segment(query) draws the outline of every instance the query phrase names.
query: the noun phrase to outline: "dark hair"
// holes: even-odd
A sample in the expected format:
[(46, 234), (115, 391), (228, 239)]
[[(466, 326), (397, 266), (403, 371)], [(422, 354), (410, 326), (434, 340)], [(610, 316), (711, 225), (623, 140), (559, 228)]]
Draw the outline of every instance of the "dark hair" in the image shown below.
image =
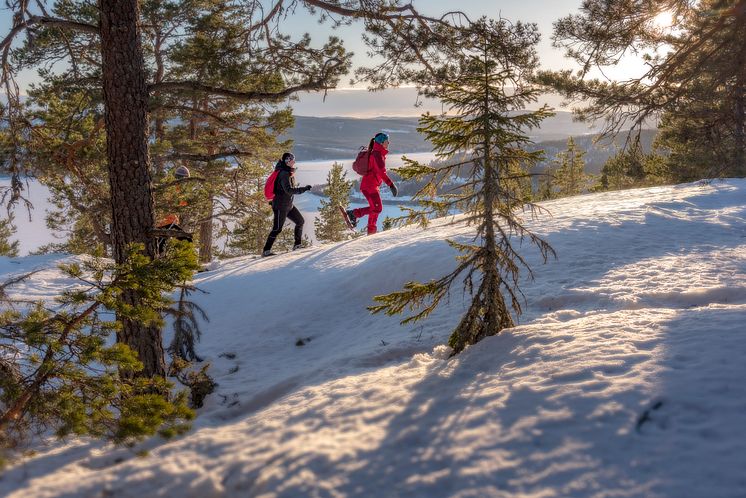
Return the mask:
[(369, 152), (372, 151), (375, 140), (375, 137), (372, 137), (369, 143), (368, 150)]
[(295, 158), (294, 154), (293, 154), (290, 152), (285, 152), (282, 156), (281, 161), (287, 164), (287, 162)]

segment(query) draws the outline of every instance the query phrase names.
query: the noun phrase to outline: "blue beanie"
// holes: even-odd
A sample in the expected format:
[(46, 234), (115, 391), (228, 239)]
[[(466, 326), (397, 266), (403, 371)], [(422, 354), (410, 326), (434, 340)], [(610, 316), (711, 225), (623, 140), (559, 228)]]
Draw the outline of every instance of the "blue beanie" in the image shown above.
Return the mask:
[(390, 139), (389, 138), (388, 134), (381, 132), (374, 137), (375, 142), (382, 144), (386, 141)]

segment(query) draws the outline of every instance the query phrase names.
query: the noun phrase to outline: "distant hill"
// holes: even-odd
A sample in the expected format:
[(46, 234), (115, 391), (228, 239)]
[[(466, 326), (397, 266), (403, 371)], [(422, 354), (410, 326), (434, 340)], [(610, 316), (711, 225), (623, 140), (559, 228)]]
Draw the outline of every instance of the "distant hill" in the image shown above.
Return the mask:
[[(295, 126), (281, 138), (294, 140), (293, 150), (300, 160), (345, 159), (352, 157), (359, 147), (367, 144), (372, 136), (379, 131), (385, 131), (391, 135), (391, 153), (428, 152), (433, 148), (417, 130), (418, 117), (382, 117), (366, 119), (343, 117), (320, 117), (296, 116)], [(571, 135), (575, 136), (590, 135), (597, 131), (598, 127), (592, 128), (587, 124), (573, 121), (571, 112), (559, 111), (556, 115), (544, 121), (540, 129), (530, 131), (535, 142), (551, 140), (564, 140)]]
[[(599, 174), (606, 161), (625, 145), (627, 135), (623, 133), (611, 140), (606, 140), (594, 143), (595, 135), (582, 135), (573, 137), (577, 146), (586, 152), (584, 156), (586, 173)], [(528, 149), (535, 150), (544, 150), (546, 160), (539, 164), (537, 170), (541, 171), (555, 159), (558, 153), (567, 150), (567, 136), (561, 139), (547, 140), (536, 143)], [(653, 141), (657, 133), (655, 129), (642, 129), (640, 137), (642, 150), (648, 154), (651, 150)]]

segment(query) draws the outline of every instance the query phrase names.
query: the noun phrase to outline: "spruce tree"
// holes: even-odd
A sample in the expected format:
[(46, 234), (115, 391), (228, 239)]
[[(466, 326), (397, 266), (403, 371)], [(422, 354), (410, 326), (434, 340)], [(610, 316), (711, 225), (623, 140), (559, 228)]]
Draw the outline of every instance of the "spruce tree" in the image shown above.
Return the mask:
[(342, 163), (334, 162), (327, 176), (327, 183), (322, 193), (327, 197), (321, 200), (318, 217), (314, 222), (316, 239), (323, 242), (337, 242), (349, 238), (350, 233), (339, 211), (339, 206), (346, 210), (349, 205), (349, 197), (353, 182), (347, 180), (347, 172), (343, 170)]
[(544, 170), (542, 174), (538, 179), (537, 183), (536, 200), (550, 200), (557, 197), (556, 177), (557, 165), (550, 163)]
[(559, 153), (556, 159), (555, 180), (555, 184), (558, 188), (557, 195), (562, 196), (572, 196), (580, 194), (585, 187), (587, 177), (584, 170), (585, 163), (583, 157), (585, 152), (577, 147), (572, 137), (569, 137), (566, 150)]
[[(367, 33), (365, 40), (373, 53), (382, 55), (379, 65), (359, 70), (358, 76), (377, 88), (418, 80), (424, 74), (437, 74), (448, 61), (437, 47), (449, 44), (459, 22), (467, 18), (455, 14), (440, 18), (424, 16), (412, 5), (401, 0), (390, 0), (329, 2), (316, 0), (293, 2), (284, 10), (280, 2), (268, 13), (258, 0), (235, 3), (246, 13), (243, 36), (245, 53), (258, 74), (274, 73), (278, 67), (283, 78), (249, 89), (215, 86), (199, 80), (165, 78), (160, 72), (168, 67), (157, 60), (152, 67), (146, 61), (147, 22), (141, 22), (141, 2), (134, 0), (100, 0), (96, 7), (86, 1), (65, 0), (55, 4), (51, 14), (41, 2), (14, 1), (8, 5), (12, 10), (12, 25), (0, 43), (2, 58), (2, 82), (9, 104), (4, 112), (11, 125), (13, 141), (13, 172), (20, 172), (21, 140), (28, 135), (22, 128), (34, 124), (20, 118), (21, 99), (13, 75), (24, 63), (16, 64), (14, 43), (22, 32), (32, 33), (27, 49), (38, 47), (35, 60), (26, 59), (30, 66), (42, 65), (51, 60), (67, 60), (69, 65), (61, 65), (70, 77), (66, 80), (79, 87), (90, 85), (100, 97), (106, 140), (106, 165), (109, 193), (111, 250), (116, 262), (122, 264), (133, 242), (139, 244), (150, 258), (155, 257), (153, 179), (164, 167), (151, 161), (149, 133), (153, 130), (148, 116), (167, 95), (193, 98), (189, 112), (201, 114), (208, 112), (197, 104), (208, 98), (222, 98), (257, 103), (276, 103), (300, 91), (324, 90), (334, 87), (349, 67), (349, 57), (338, 38), (331, 37), (322, 48), (313, 48), (308, 35), (294, 41), (282, 32), (281, 17), (301, 7), (336, 24), (350, 20), (362, 20)], [(165, 369), (161, 332), (121, 317), (122, 328), (117, 338), (136, 351), (144, 366), (143, 375), (163, 375)], [(136, 293), (126, 292), (121, 298), (131, 306), (138, 306)], [(229, 157), (230, 151), (219, 150), (209, 153), (210, 158)], [(176, 10), (193, 2), (173, 2)], [(14, 194), (20, 192), (20, 183), (14, 181)], [(162, 55), (166, 52), (160, 47), (152, 53)], [(149, 81), (152, 68), (157, 81)], [(155, 4), (164, 5), (168, 2), (154, 0)], [(156, 135), (162, 134), (156, 124)]]
[[(458, 190), (439, 199), (425, 201), (425, 210), (412, 214), (412, 218), (422, 220), (425, 214), (458, 206), (465, 214), (462, 221), (476, 226), (476, 243), (467, 243), (449, 240), (449, 244), (461, 252), (454, 270), (441, 278), (424, 283), (408, 282), (401, 291), (374, 297), (380, 304), (370, 307), (373, 312), (400, 313), (406, 308), (420, 310), (401, 323), (408, 323), (424, 318), (435, 309), (457, 278), (463, 276), (465, 288), (471, 293), (471, 303), (450, 337), (449, 343), (455, 354), (480, 340), (514, 324), (510, 309), (518, 316), (521, 312), (521, 295), (519, 284), (521, 269), (532, 272), (514, 244), (526, 238), (537, 246), (543, 259), (554, 252), (548, 244), (528, 230), (519, 214), (520, 209), (533, 214), (536, 208), (526, 201), (526, 190), (515, 181), (529, 177), (525, 172), (542, 158), (542, 152), (529, 152), (524, 149), (531, 142), (525, 131), (537, 127), (542, 120), (551, 114), (546, 106), (537, 111), (525, 111), (525, 105), (537, 101), (539, 90), (526, 82), (537, 65), (535, 47), (539, 37), (534, 25), (481, 19), (461, 32), (457, 45), (447, 54), (452, 62), (448, 72), (430, 91), (446, 105), (448, 113), (443, 115), (424, 114), (419, 129), (433, 145), (438, 157), (447, 158), (473, 151), (472, 165), (465, 183)], [(426, 177), (430, 180), (415, 197), (421, 198), (437, 191), (437, 187), (461, 168), (464, 163), (458, 162), (437, 169), (411, 161), (396, 171), (405, 179)]]
[(600, 183), (598, 190), (620, 190), (632, 187), (632, 181), (626, 174), (627, 166), (629, 155), (627, 151), (623, 150), (619, 150), (616, 154), (609, 158), (603, 165), (599, 181)]

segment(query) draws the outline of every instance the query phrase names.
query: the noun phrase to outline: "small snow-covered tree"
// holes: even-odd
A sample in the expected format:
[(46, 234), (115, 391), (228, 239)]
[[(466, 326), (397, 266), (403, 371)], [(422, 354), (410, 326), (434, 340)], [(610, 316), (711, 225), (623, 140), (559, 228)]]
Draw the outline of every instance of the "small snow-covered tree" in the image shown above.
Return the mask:
[[(537, 111), (525, 111), (526, 104), (537, 101), (539, 90), (526, 82), (537, 64), (535, 49), (539, 34), (533, 25), (482, 19), (462, 31), (447, 55), (453, 63), (429, 91), (447, 106), (448, 113), (443, 115), (424, 114), (418, 129), (433, 144), (438, 158), (453, 158), (458, 153), (474, 152), (467, 178), (461, 187), (439, 199), (424, 201), (424, 210), (410, 214), (412, 219), (426, 222), (426, 215), (458, 207), (466, 214), (465, 221), (476, 226), (475, 243), (447, 242), (461, 253), (453, 271), (440, 278), (426, 283), (408, 282), (401, 291), (374, 297), (379, 304), (368, 308), (373, 312), (399, 313), (406, 309), (420, 311), (401, 322), (406, 323), (424, 318), (434, 310), (456, 279), (463, 275), (465, 288), (471, 293), (472, 301), (450, 337), (449, 344), (455, 353), (514, 324), (509, 307), (517, 314), (521, 314), (520, 269), (531, 271), (515, 244), (526, 238), (537, 246), (544, 261), (553, 251), (549, 244), (529, 231), (519, 213), (523, 211), (533, 215), (537, 208), (528, 202), (528, 193), (520, 181), (530, 176), (525, 171), (541, 159), (543, 152), (527, 152), (524, 147), (531, 142), (525, 130), (535, 127), (551, 113), (546, 106)], [(416, 198), (433, 196), (439, 186), (465, 164), (457, 162), (436, 168), (409, 160), (398, 172), (404, 179), (428, 177), (429, 182), (416, 194)]]
[(342, 163), (334, 162), (327, 176), (327, 184), (323, 191), (326, 198), (321, 200), (318, 217), (314, 222), (316, 238), (321, 241), (337, 242), (348, 238), (349, 232), (340, 214), (338, 205), (345, 209), (349, 206), (349, 198), (352, 182), (347, 179), (347, 173), (343, 170)]

